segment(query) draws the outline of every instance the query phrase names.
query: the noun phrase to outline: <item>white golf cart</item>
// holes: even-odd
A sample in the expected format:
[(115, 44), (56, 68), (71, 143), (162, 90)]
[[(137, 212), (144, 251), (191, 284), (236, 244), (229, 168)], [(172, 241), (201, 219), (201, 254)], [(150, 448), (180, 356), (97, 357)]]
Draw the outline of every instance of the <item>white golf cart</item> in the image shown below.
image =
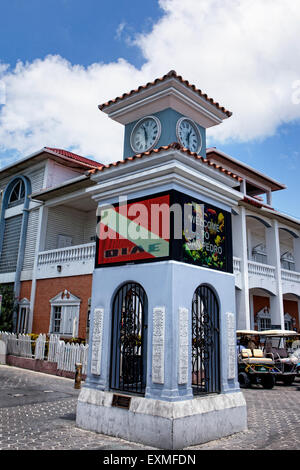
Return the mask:
[(241, 388), (249, 388), (252, 384), (261, 385), (266, 389), (272, 389), (275, 384), (275, 380), (274, 369), (275, 363), (273, 359), (265, 356), (263, 351), (259, 346), (260, 342), (259, 339), (261, 332), (254, 330), (237, 330), (237, 346), (238, 368), (238, 380)]
[[(282, 382), (286, 385), (291, 385), (294, 381), (297, 374), (297, 366), (299, 362), (298, 352), (296, 347), (300, 336), (298, 332), (287, 330), (267, 330), (260, 333), (261, 345), (263, 342), (263, 351), (265, 356), (273, 360), (275, 365), (274, 370), (274, 374), (276, 381)], [(293, 343), (297, 342), (293, 349)]]

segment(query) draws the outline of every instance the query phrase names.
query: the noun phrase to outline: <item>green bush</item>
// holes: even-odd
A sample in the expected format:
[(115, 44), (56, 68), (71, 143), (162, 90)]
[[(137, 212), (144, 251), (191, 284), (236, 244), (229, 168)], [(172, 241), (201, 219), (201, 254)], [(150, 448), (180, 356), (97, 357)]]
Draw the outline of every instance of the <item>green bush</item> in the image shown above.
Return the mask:
[(0, 330), (10, 332), (12, 332), (13, 328), (13, 315), (16, 307), (15, 298), (13, 287), (13, 284), (0, 284), (0, 295), (2, 295), (2, 301), (0, 313)]

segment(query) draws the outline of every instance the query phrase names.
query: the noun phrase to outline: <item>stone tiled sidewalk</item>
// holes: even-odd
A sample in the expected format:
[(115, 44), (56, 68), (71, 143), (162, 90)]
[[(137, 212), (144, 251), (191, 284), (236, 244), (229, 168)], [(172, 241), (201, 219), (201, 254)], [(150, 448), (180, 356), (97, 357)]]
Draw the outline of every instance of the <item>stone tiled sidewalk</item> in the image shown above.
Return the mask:
[[(142, 445), (94, 433), (77, 428), (75, 424), (76, 407), (79, 391), (74, 389), (74, 381), (71, 380), (7, 366), (0, 366), (0, 450), (84, 450), (142, 450), (151, 448)], [(300, 450), (300, 381), (296, 381), (293, 385), (288, 387), (278, 384), (273, 390), (265, 390), (261, 388), (255, 388), (243, 390), (248, 406), (248, 431), (212, 442), (188, 448), (191, 450)]]
[(271, 390), (266, 390), (258, 387), (250, 389), (243, 389), (247, 404), (248, 416), (248, 430), (229, 437), (198, 446), (192, 447), (189, 449), (232, 450), (300, 450), (300, 383), (297, 378), (292, 386), (285, 386), (278, 384)]

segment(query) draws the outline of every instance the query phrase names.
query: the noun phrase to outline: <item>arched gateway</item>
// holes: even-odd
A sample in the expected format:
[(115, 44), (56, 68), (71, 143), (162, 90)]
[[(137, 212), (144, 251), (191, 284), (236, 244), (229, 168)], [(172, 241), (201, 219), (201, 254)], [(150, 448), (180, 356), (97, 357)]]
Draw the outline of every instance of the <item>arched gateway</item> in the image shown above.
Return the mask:
[(219, 337), (220, 333), (219, 326), (219, 306), (217, 298), (212, 288), (206, 285), (201, 285), (195, 290), (192, 302), (192, 386), (194, 394), (220, 392), (220, 352)]
[(120, 287), (114, 297), (112, 313), (112, 348), (110, 378), (110, 386), (112, 389), (143, 394), (146, 386), (146, 353), (147, 349), (146, 344), (147, 314), (147, 297), (143, 288), (138, 283), (129, 282)]

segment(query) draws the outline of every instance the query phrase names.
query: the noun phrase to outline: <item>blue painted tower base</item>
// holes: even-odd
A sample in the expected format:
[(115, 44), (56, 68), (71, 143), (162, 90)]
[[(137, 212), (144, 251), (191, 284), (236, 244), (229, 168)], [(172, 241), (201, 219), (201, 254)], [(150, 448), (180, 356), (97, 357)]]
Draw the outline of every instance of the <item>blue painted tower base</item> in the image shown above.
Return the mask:
[(238, 392), (221, 395), (213, 395), (200, 397), (190, 400), (175, 402), (169, 402), (135, 396), (131, 397), (129, 410), (112, 406), (113, 393), (87, 388), (83, 388), (80, 393), (77, 409), (76, 425), (84, 429), (116, 437), (161, 449), (182, 449), (186, 447), (203, 443), (246, 430), (247, 426), (247, 413), (245, 400), (242, 393)]
[[(247, 426), (247, 410), (245, 401), (238, 384), (234, 365), (236, 361), (235, 335), (228, 327), (228, 313), (235, 320), (234, 275), (172, 261), (154, 263), (149, 271), (142, 265), (128, 265), (94, 270), (93, 282), (92, 317), (99, 308), (102, 313), (101, 363), (96, 375), (92, 373), (93, 351), (93, 340), (90, 346), (88, 372), (85, 384), (80, 393), (77, 409), (76, 423), (81, 428), (163, 449), (178, 449), (220, 438), (245, 430)], [(128, 394), (130, 401), (127, 410), (113, 405), (113, 394), (125, 395), (126, 392), (110, 390), (110, 379), (112, 324), (112, 302), (118, 287), (129, 281), (138, 281), (148, 294), (148, 329), (147, 375), (145, 396), (136, 396)], [(220, 371), (220, 392), (193, 397), (191, 360), (187, 360), (186, 381), (179, 380), (180, 374), (179, 364), (182, 358), (180, 352), (181, 346), (180, 332), (182, 328), (179, 310), (185, 308), (188, 313), (188, 321), (187, 330), (189, 334), (187, 356), (191, 359), (191, 304), (194, 292), (198, 285), (205, 283), (214, 287), (220, 306), (220, 346), (221, 350)], [(155, 333), (155, 311), (158, 307), (165, 312), (165, 321), (162, 368), (162, 375), (160, 383), (154, 377), (156, 362), (153, 348)], [(229, 343), (232, 338), (235, 345), (230, 350)]]

